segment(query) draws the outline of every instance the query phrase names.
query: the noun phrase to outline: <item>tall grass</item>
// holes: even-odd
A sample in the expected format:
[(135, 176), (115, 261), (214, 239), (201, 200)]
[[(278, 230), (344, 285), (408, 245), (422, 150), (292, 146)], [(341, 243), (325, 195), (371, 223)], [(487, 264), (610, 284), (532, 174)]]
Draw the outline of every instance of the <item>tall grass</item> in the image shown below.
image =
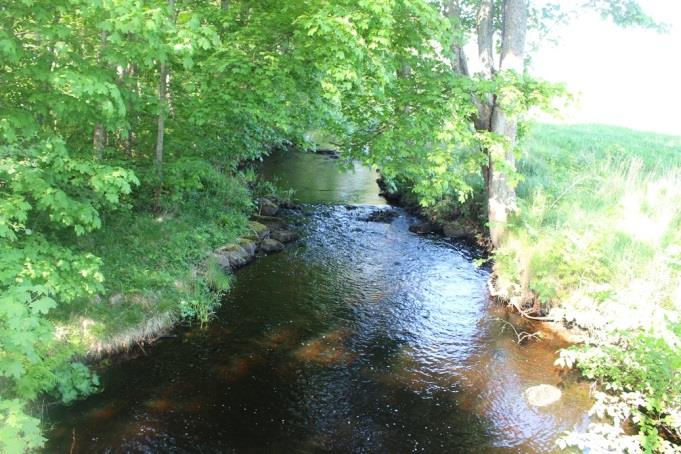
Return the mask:
[[(594, 125), (572, 127), (539, 125), (526, 137), (519, 166), (523, 179), (518, 188), (520, 215), (513, 221), (506, 241), (496, 254), (496, 268), (500, 286), (523, 304), (539, 297), (547, 313), (590, 330), (592, 347), (564, 355), (566, 362), (577, 360), (586, 374), (608, 385), (621, 408), (629, 408), (629, 415), (636, 416), (643, 447), (660, 451), (667, 441), (681, 435), (681, 420), (663, 419), (663, 415), (678, 414), (681, 397), (681, 371), (668, 368), (681, 363), (681, 343), (678, 330), (681, 311), (681, 138)], [(622, 406), (621, 393), (635, 393), (643, 400)], [(650, 359), (663, 351), (669, 352), (664, 361)], [(615, 369), (603, 367), (607, 363), (621, 365)], [(658, 376), (668, 377), (667, 381), (658, 384)], [(641, 354), (618, 357), (623, 352)]]

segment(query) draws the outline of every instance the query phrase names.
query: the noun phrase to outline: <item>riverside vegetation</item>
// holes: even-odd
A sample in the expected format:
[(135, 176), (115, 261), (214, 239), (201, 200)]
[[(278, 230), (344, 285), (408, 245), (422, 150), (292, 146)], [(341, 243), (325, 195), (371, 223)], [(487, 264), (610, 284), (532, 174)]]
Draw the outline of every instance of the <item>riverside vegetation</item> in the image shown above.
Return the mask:
[[(97, 377), (78, 359), (99, 342), (115, 344), (181, 319), (206, 319), (230, 281), (212, 266), (200, 267), (209, 252), (247, 232), (257, 197), (273, 192), (243, 166), (278, 146), (312, 147), (307, 130), (327, 131), (348, 155), (380, 168), (389, 187), (408, 187), (419, 202), (441, 216), (486, 212), (495, 246), (498, 277), (519, 309), (544, 312), (561, 300), (564, 320), (584, 326), (578, 304), (603, 309), (585, 322), (596, 335), (587, 346), (562, 356), (606, 387), (600, 403), (615, 425), (591, 434), (588, 443), (627, 443), (631, 450), (672, 450), (679, 437), (678, 337), (679, 221), (675, 139), (626, 135), (648, 152), (591, 145), (576, 153), (585, 131), (569, 132), (559, 147), (525, 146), (533, 151), (515, 171), (516, 127), (530, 108), (549, 106), (562, 87), (531, 78), (522, 68), (526, 31), (542, 32), (560, 13), (519, 0), (426, 2), (422, 0), (273, 2), (152, 0), (148, 1), (18, 0), (0, 5), (0, 282), (0, 452), (24, 452), (42, 446), (40, 403), (68, 402), (97, 390)], [(633, 1), (589, 2), (602, 14), (623, 25), (656, 26)], [(467, 38), (475, 33), (489, 64), (481, 74), (469, 74), (461, 51)], [(614, 322), (625, 319), (619, 308), (643, 306), (637, 329)], [(641, 436), (632, 439), (616, 431), (624, 419), (634, 421)], [(563, 442), (577, 445), (584, 441), (568, 435)], [(501, 44), (500, 55), (495, 54), (495, 33)], [(627, 153), (639, 159), (623, 165)], [(614, 162), (599, 158), (607, 150)]]
[[(599, 452), (678, 452), (681, 433), (681, 169), (681, 137), (642, 132), (601, 125), (562, 126), (545, 124), (526, 125), (520, 142), (522, 151), (518, 164), (518, 214), (512, 217), (504, 242), (492, 251), (494, 275), (493, 293), (513, 309), (529, 317), (571, 329), (566, 333), (576, 345), (559, 353), (555, 365), (566, 368), (575, 367), (597, 384), (592, 414), (600, 419), (584, 433), (569, 433), (559, 439), (559, 446), (595, 449)], [(454, 227), (452, 231), (467, 230), (484, 242), (489, 241), (478, 233), (486, 221), (481, 176), (471, 176), (468, 182), (476, 191), (462, 204), (456, 192), (420, 209), (437, 224)], [(394, 194), (403, 203), (425, 205), (408, 180), (400, 181)], [(626, 426), (632, 422), (639, 428), (635, 436)]]
[[(507, 241), (494, 254), (499, 286), (522, 301), (540, 299), (543, 312), (551, 318), (579, 327), (589, 333), (584, 344), (562, 352), (557, 364), (570, 366), (574, 364), (587, 376), (603, 385), (603, 390), (596, 393), (595, 414), (613, 417), (614, 424), (594, 424), (592, 433), (567, 436), (563, 442), (619, 451), (637, 451), (639, 444), (647, 451), (678, 452), (681, 437), (681, 138), (602, 126), (578, 126), (562, 127), (541, 125), (528, 135), (518, 172), (524, 177), (518, 187), (522, 215), (512, 223)], [(633, 420), (639, 427), (639, 436), (623, 436), (623, 422)]]

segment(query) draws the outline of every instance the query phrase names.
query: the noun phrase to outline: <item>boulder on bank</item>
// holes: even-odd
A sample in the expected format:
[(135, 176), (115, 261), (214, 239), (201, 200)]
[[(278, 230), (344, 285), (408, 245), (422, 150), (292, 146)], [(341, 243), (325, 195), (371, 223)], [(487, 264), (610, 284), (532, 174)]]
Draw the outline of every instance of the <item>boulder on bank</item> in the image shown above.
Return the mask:
[(283, 244), (275, 239), (269, 238), (265, 238), (260, 244), (260, 250), (266, 253), (273, 253), (278, 252), (284, 249), (284, 244)]
[(326, 156), (330, 158), (331, 159), (340, 159), (340, 154), (337, 150), (330, 148), (318, 148), (313, 151), (317, 154)]
[(530, 405), (541, 407), (550, 405), (560, 400), (562, 393), (560, 389), (554, 386), (545, 384), (533, 386), (525, 390), (524, 394)]
[(254, 256), (257, 248), (257, 246), (256, 242), (251, 239), (245, 238), (240, 238), (237, 240), (237, 244), (243, 248), (250, 256)]
[(213, 254), (218, 264), (223, 270), (228, 271), (236, 269), (245, 265), (251, 261), (254, 257), (255, 250), (247, 250), (239, 244), (230, 243), (217, 249)]
[(279, 201), (279, 205), (281, 209), (282, 208), (290, 210), (300, 210), (301, 206), (289, 200), (282, 200), (284, 201)]
[(265, 225), (259, 222), (255, 221), (251, 221), (250, 226), (251, 234), (247, 236), (248, 239), (252, 239), (256, 241), (262, 240), (268, 237), (270, 233), (270, 229)]
[(271, 238), (282, 243), (286, 243), (294, 241), (297, 239), (297, 233), (287, 230), (281, 229), (279, 230), (273, 230), (271, 233)]
[(279, 207), (276, 203), (271, 200), (266, 198), (259, 199), (259, 214), (263, 216), (268, 216), (272, 217), (276, 215), (279, 209)]
[(475, 227), (468, 223), (460, 221), (450, 221), (442, 224), (442, 230), (444, 235), (452, 239), (469, 238), (475, 236)]
[(251, 216), (251, 220), (263, 224), (267, 225), (270, 224), (283, 224), (284, 220), (278, 217), (272, 216), (267, 216), (255, 214)]

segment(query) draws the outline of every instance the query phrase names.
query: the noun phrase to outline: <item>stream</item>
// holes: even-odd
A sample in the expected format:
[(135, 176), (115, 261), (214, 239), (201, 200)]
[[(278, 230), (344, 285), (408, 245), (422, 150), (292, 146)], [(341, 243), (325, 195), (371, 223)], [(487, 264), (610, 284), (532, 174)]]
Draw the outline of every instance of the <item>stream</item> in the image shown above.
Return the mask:
[[(47, 453), (221, 453), (406, 452), (535, 453), (556, 452), (555, 439), (565, 430), (581, 430), (587, 425), (588, 386), (552, 367), (560, 343), (529, 341), (520, 345), (509, 323), (526, 330), (540, 329), (512, 316), (489, 300), (486, 284), (490, 270), (474, 265), (480, 253), (464, 242), (450, 241), (436, 235), (415, 235), (407, 229), (419, 219), (401, 209), (384, 205), (372, 170), (360, 166), (340, 173), (337, 161), (319, 154), (275, 155), (264, 163), (263, 175), (285, 187), (293, 187), (304, 209), (289, 212), (290, 224), (302, 237), (279, 254), (262, 257), (240, 271), (215, 320), (205, 328), (179, 328), (131, 360), (119, 362), (102, 372), (102, 392), (78, 403), (52, 410)], [(522, 393), (527, 387), (544, 383), (559, 386), (564, 394), (560, 402), (541, 408), (530, 406)], [(377, 209), (395, 210), (393, 222), (370, 222), (366, 218)]]

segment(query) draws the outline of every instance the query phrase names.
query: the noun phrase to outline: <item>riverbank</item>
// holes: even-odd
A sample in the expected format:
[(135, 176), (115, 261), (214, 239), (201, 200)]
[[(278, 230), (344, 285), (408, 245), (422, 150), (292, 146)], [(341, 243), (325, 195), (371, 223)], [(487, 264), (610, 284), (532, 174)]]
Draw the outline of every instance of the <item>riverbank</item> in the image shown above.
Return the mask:
[[(535, 125), (520, 144), (523, 154), (517, 165), (521, 178), (517, 191), (520, 215), (511, 220), (503, 244), (493, 252), (494, 271), (490, 293), (525, 315), (551, 321), (549, 326), (579, 345), (562, 351), (556, 363), (564, 367), (576, 366), (584, 375), (602, 386), (596, 396), (595, 413), (608, 416), (586, 434), (566, 436), (564, 443), (618, 451), (641, 448), (662, 451), (681, 441), (681, 216), (681, 138), (595, 125), (571, 126)], [(481, 221), (481, 201), (473, 199), (466, 207), (447, 210), (447, 202), (427, 213), (441, 226), (458, 219), (473, 225)], [(634, 436), (624, 435), (622, 424), (634, 421), (639, 433)], [(485, 244), (485, 236), (473, 227), (469, 231)]]
[(104, 221), (108, 227), (79, 238), (75, 247), (95, 254), (100, 260), (100, 270), (104, 278), (102, 291), (90, 298), (77, 300), (67, 305), (61, 305), (50, 312), (50, 320), (54, 325), (58, 338), (70, 346), (80, 356), (94, 359), (135, 349), (144, 351), (144, 346), (167, 332), (179, 323), (206, 323), (219, 304), (221, 295), (229, 290), (232, 270), (253, 259), (262, 239), (269, 237), (270, 229), (249, 219), (261, 211), (260, 204), (266, 204), (265, 211), (272, 216), (273, 199), (286, 196), (270, 184), (250, 182), (238, 175), (226, 176), (222, 185), (229, 189), (216, 198), (209, 192), (198, 192), (166, 205), (160, 210), (141, 207), (115, 213)]
[[(586, 334), (583, 346), (562, 351), (558, 364), (569, 367), (575, 364), (585, 376), (601, 384), (604, 392), (596, 394), (595, 411), (612, 417), (605, 426), (594, 426), (588, 435), (566, 437), (569, 444), (588, 443), (599, 448), (609, 443), (616, 451), (632, 445), (662, 451), (681, 441), (681, 267), (681, 138), (601, 126), (562, 126), (538, 125), (525, 139), (518, 169), (523, 178), (517, 189), (521, 215), (511, 222), (506, 240), (494, 254), (497, 289), (523, 310), (539, 309), (549, 318), (580, 329)], [(638, 436), (622, 436), (622, 421), (633, 421), (638, 427)]]

